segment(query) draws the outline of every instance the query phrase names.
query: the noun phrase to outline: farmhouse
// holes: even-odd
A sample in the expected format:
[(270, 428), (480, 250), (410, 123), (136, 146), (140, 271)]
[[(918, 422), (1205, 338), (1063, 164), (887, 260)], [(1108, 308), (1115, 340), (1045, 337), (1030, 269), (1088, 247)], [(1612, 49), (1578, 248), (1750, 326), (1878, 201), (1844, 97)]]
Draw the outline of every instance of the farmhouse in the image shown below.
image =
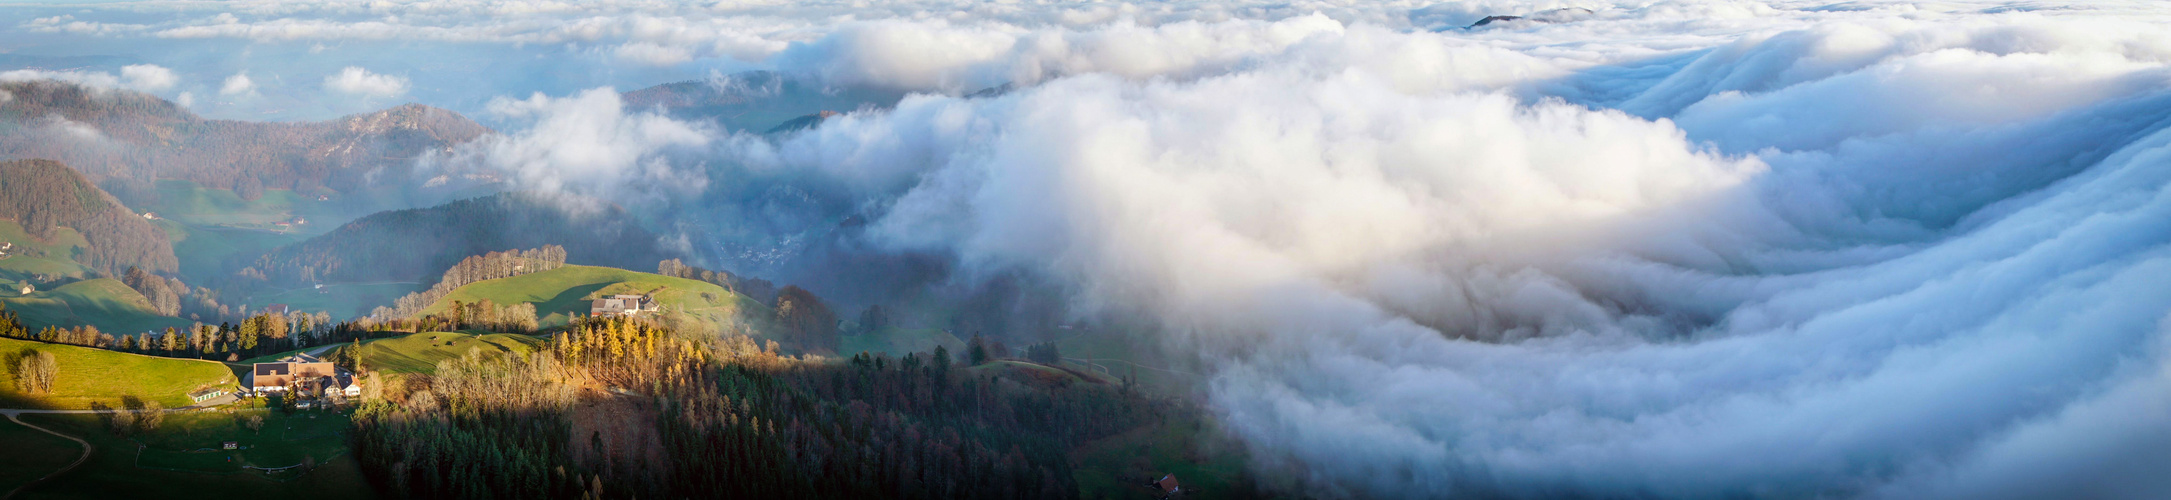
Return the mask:
[(1176, 496), (1182, 493), (1180, 486), (1176, 478), (1172, 474), (1168, 474), (1159, 480), (1148, 483), (1148, 486), (1158, 490), (1161, 494), (1161, 498), (1165, 500)]
[(358, 378), (350, 373), (341, 373), (335, 378), (325, 380), (328, 384), (324, 391), (328, 393), (335, 391), (348, 398), (358, 398), (361, 394), (361, 389)]
[(625, 295), (621, 294), (593, 300), (589, 316), (599, 317), (618, 316), (636, 316), (640, 314), (656, 312), (660, 309), (660, 305), (649, 295)]
[[(332, 363), (319, 361), (305, 362), (297, 360), (292, 362), (286, 361), (270, 363), (254, 363), (248, 382), (250, 389), (258, 393), (285, 391), (289, 385), (294, 385), (298, 382), (312, 382), (322, 378), (336, 376), (336, 369)], [(305, 358), (312, 361), (316, 358)]]

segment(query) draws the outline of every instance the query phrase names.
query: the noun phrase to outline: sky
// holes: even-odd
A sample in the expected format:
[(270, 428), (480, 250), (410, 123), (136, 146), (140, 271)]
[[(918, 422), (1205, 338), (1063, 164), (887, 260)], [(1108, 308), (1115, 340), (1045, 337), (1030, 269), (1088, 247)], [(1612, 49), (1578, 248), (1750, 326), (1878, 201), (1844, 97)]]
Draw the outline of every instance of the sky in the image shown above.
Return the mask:
[[(1332, 496), (1385, 497), (2158, 498), (2171, 496), (2171, 288), (2171, 7), (2153, 2), (1822, 1), (774, 2), (450, 2), (163, 2), (0, 7), (0, 78), (61, 78), (153, 93), (215, 118), (318, 120), (413, 101), (465, 112), (502, 132), (430, 163), (502, 170), (524, 188), (578, 193), (668, 212), (676, 223), (746, 240), (793, 241), (849, 214), (867, 218), (866, 251), (942, 256), (961, 277), (1025, 274), (1056, 285), (1074, 316), (1143, 318), (1167, 346), (1210, 371), (1200, 396), (1267, 473), (1294, 475)], [(766, 135), (625, 105), (615, 92), (694, 78), (728, 88), (752, 71), (775, 71), (842, 96), (868, 88), (890, 93), (806, 131)], [(1529, 18), (1468, 27), (1496, 13)]]

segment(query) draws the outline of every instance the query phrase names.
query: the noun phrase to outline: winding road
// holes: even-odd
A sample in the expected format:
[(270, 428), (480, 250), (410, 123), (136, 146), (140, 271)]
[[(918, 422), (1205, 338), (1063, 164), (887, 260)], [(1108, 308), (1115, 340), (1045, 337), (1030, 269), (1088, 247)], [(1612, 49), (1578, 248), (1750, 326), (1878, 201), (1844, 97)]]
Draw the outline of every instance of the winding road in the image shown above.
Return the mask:
[(94, 450), (94, 446), (82, 439), (22, 421), (18, 416), (23, 413), (94, 413), (98, 410), (0, 410), (0, 414), (4, 414), (10, 420), (21, 425), (76, 442), (83, 448), (83, 452), (74, 462), (59, 470), (48, 474), (8, 492), (5, 496), (0, 496), (0, 500), (11, 499), (21, 492), (52, 478), (68, 472), (86, 462)]
[[(82, 439), (22, 421), (19, 416), (25, 414), (88, 414), (153, 411), (154, 410), (136, 410), (114, 409), (94, 410), (10, 409), (0, 408), (0, 414), (17, 424), (73, 441), (83, 447), (83, 453), (74, 462), (63, 468), (1, 495), (0, 500), (7, 500), (36, 485), (70, 471), (87, 461), (95, 449), (93, 445)], [(303, 351), (313, 356), (319, 356), (324, 352), (343, 344), (333, 343)], [(202, 405), (189, 406), (158, 410), (166, 412), (195, 410), (207, 407)]]

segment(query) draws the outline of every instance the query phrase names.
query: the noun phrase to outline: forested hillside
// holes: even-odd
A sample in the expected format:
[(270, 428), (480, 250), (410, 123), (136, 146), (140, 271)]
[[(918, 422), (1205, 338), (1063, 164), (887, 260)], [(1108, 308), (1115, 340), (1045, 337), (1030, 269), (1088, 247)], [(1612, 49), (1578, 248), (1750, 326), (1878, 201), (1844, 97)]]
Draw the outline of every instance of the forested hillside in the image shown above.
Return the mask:
[(133, 267), (160, 272), (173, 272), (178, 266), (170, 241), (163, 231), (141, 218), (66, 165), (49, 160), (18, 160), (0, 162), (0, 219), (16, 221), (33, 237), (49, 238), (58, 227), (72, 228), (81, 233), (90, 246), (74, 259), (89, 268), (112, 274)]
[(624, 209), (591, 200), (578, 200), (526, 193), (503, 193), (426, 208), (380, 212), (346, 224), (328, 234), (277, 249), (262, 257), (244, 273), (277, 283), (300, 284), (322, 281), (431, 281), (464, 258), (498, 250), (556, 245), (564, 247), (565, 263), (600, 265), (625, 268), (645, 268), (669, 256), (653, 234), (642, 228)]
[(861, 355), (842, 363), (786, 357), (743, 336), (712, 342), (688, 338), (652, 324), (619, 319), (584, 322), (554, 337), (537, 354), (474, 356), (440, 362), (429, 377), (391, 385), (374, 378), (355, 417), (357, 455), (373, 480), (416, 497), (843, 498), (1078, 498), (1080, 491), (1066, 452), (1081, 443), (1133, 429), (1160, 419), (1170, 408), (1123, 385), (1085, 382), (1033, 387), (993, 373), (971, 371), (945, 351), (895, 358)]
[(282, 123), (208, 120), (161, 98), (126, 90), (93, 88), (57, 81), (0, 82), (0, 91), (13, 98), (0, 108), (0, 158), (49, 158), (75, 166), (97, 181), (147, 188), (152, 180), (185, 180), (220, 189), (233, 189), (245, 199), (253, 199), (269, 188), (343, 191), (370, 184), (364, 176), (401, 176), (411, 167), (413, 158), (475, 139), (491, 131), (455, 112), (413, 104), (321, 122)]

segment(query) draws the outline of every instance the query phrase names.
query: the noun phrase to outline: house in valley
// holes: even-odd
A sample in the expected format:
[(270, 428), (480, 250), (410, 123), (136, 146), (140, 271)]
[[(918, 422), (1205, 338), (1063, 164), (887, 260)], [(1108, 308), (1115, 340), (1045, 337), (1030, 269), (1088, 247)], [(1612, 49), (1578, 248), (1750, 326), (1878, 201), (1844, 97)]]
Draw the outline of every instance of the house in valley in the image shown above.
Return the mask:
[(347, 398), (358, 398), (361, 394), (360, 382), (359, 378), (350, 373), (343, 373), (335, 379), (334, 384), (330, 389), (335, 390)]
[[(307, 388), (321, 379), (336, 376), (338, 372), (333, 363), (318, 361), (310, 362), (296, 361), (283, 361), (271, 363), (257, 363), (253, 365), (247, 383), (251, 391), (260, 394), (285, 391), (289, 385)], [(311, 360), (316, 358), (305, 358)]]
[(630, 317), (653, 312), (660, 310), (660, 304), (650, 295), (633, 295), (621, 294), (592, 300), (590, 316), (597, 317), (623, 316)]
[(1161, 494), (1160, 498), (1165, 500), (1180, 495), (1182, 491), (1177, 479), (1171, 474), (1166, 474), (1164, 477), (1156, 481), (1149, 482), (1147, 486), (1156, 490)]

